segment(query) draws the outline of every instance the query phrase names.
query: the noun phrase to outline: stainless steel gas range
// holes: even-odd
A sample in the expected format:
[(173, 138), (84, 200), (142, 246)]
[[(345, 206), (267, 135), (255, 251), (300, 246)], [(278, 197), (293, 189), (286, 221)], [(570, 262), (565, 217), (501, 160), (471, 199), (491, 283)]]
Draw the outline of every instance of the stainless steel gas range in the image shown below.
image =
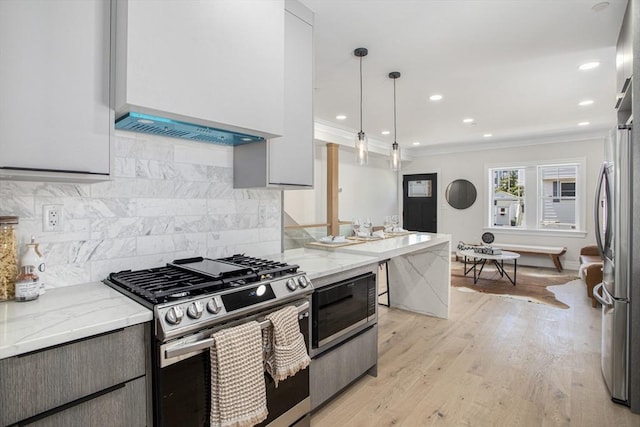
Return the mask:
[[(313, 291), (311, 282), (298, 266), (244, 255), (234, 255), (226, 258), (210, 259), (201, 257), (177, 260), (162, 267), (133, 271), (111, 273), (105, 283), (151, 309), (154, 314), (153, 336), (151, 340), (153, 424), (159, 426), (209, 426), (210, 402), (211, 398), (209, 350), (213, 342), (212, 333), (224, 328), (255, 320), (264, 324), (264, 315), (289, 305), (297, 307), (300, 328), (309, 349), (310, 324), (309, 319), (310, 296)], [(308, 425), (310, 408), (309, 397), (309, 369), (305, 369), (275, 386), (271, 377), (265, 374), (269, 416), (261, 425)]]

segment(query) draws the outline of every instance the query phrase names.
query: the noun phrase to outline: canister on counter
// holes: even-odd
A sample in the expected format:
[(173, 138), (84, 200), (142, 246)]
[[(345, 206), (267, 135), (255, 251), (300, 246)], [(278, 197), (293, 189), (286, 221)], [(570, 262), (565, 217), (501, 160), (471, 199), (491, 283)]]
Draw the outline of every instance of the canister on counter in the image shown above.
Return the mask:
[(15, 293), (15, 282), (18, 275), (17, 252), (16, 244), (17, 240), (17, 235), (18, 216), (0, 216), (0, 301), (13, 300)]
[(29, 301), (37, 299), (40, 293), (40, 280), (33, 265), (29, 265), (27, 266), (22, 266), (21, 271), (16, 280), (15, 285), (15, 301)]
[(26, 244), (27, 249), (21, 259), (20, 265), (22, 268), (28, 266), (32, 266), (35, 274), (38, 274), (40, 281), (40, 295), (45, 294), (45, 288), (44, 283), (43, 274), (45, 270), (45, 264), (44, 259), (42, 255), (39, 250), (39, 244), (35, 241), (35, 237), (31, 235), (31, 242)]

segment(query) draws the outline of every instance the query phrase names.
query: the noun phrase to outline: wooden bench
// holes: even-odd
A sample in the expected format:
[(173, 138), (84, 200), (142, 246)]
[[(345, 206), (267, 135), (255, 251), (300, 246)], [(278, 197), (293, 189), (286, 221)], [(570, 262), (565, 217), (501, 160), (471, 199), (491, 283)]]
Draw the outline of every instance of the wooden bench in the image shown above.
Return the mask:
[(492, 246), (508, 251), (514, 252), (527, 255), (546, 255), (551, 258), (558, 272), (562, 272), (563, 268), (559, 257), (566, 253), (567, 247), (541, 246), (519, 244), (497, 243), (493, 242)]

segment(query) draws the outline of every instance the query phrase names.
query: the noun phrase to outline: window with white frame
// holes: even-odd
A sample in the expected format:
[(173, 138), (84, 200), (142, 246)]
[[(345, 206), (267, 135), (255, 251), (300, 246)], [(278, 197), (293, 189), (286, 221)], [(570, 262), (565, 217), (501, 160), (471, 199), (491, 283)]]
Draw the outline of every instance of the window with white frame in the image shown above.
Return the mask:
[(574, 161), (540, 162), (528, 162), (523, 164), (488, 167), (489, 186), (488, 215), (488, 227), (499, 229), (554, 231), (580, 231), (584, 230), (583, 222), (585, 205), (583, 188), (585, 159)]
[(525, 223), (524, 219), (525, 211), (525, 168), (496, 168), (491, 171), (493, 186), (491, 193), (492, 195), (492, 226), (507, 227), (522, 227)]
[(578, 165), (574, 164), (565, 164), (563, 165), (538, 166), (539, 188), (540, 188), (539, 209), (540, 213), (539, 222), (540, 228), (547, 229), (577, 229), (576, 190), (576, 185), (578, 169)]

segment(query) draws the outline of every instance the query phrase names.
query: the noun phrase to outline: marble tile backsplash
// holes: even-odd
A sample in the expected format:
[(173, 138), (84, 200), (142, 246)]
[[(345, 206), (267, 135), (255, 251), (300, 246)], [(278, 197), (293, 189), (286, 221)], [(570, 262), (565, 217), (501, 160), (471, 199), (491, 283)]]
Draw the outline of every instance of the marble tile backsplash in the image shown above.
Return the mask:
[[(58, 287), (102, 280), (111, 272), (160, 266), (177, 258), (197, 256), (219, 257), (241, 252), (256, 256), (281, 252), (281, 192), (272, 190), (247, 190), (233, 189), (233, 149), (229, 147), (126, 132), (116, 131), (114, 143), (114, 172), (112, 181), (92, 184), (0, 181), (0, 215), (19, 215), (20, 255), (32, 235), (38, 241), (46, 262), (46, 270), (42, 277), (48, 287)], [(43, 232), (43, 205), (63, 205), (62, 232)], [(266, 214), (262, 222), (258, 216), (261, 206)]]

